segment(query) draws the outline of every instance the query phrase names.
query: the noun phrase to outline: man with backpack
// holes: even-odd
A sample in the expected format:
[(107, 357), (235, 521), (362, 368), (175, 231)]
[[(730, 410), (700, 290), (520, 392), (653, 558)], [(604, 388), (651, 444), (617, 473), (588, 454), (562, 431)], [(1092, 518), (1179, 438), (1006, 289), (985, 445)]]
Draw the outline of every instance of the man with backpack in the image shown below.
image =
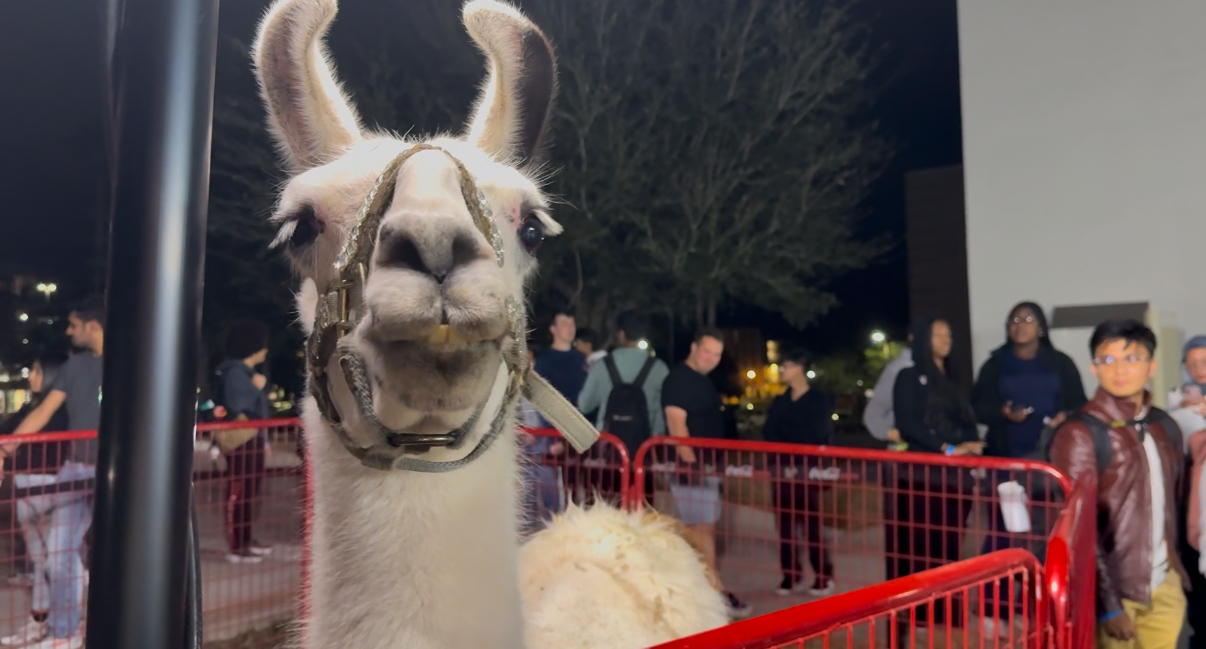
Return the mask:
[(1182, 585), (1189, 581), (1175, 549), (1184, 457), (1180, 430), (1167, 414), (1151, 405), (1151, 394), (1145, 387), (1156, 371), (1154, 332), (1136, 320), (1106, 321), (1096, 328), (1091, 338), (1092, 370), (1101, 384), (1092, 400), (1060, 426), (1050, 443), (1049, 461), (1074, 479), (1087, 472), (1095, 472), (1098, 479), (1097, 604), (1099, 646), (1109, 648), (1173, 649), (1177, 644), (1185, 618), (1186, 600)]
[(662, 385), (669, 372), (667, 365), (639, 344), (648, 337), (649, 321), (647, 316), (637, 311), (626, 311), (617, 318), (617, 337), (618, 347), (594, 364), (578, 397), (578, 407), (581, 412), (588, 413), (598, 409), (597, 428), (616, 436), (623, 442), (631, 458), (635, 458), (636, 453), (641, 444), (652, 436), (665, 434), (665, 422), (661, 408)]

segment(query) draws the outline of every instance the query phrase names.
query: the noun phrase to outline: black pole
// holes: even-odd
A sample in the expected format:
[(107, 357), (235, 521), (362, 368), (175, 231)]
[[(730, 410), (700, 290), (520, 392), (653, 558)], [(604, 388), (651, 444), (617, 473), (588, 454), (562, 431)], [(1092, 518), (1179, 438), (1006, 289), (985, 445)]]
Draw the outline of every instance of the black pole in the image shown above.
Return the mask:
[(201, 302), (217, 30), (218, 0), (108, 0), (108, 15), (116, 18), (113, 66), (117, 169), (111, 229), (104, 376), (87, 635), (88, 649), (172, 649), (184, 639), (186, 561)]

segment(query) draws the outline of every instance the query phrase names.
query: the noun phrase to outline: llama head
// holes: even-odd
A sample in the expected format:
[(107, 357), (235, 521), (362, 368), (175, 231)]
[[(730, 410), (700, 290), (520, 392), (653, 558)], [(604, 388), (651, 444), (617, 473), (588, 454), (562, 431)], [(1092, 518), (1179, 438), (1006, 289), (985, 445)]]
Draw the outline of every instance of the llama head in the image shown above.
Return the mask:
[[(511, 334), (524, 328), (507, 309), (507, 302), (522, 304), (523, 281), (534, 265), (534, 252), (545, 236), (560, 232), (531, 173), (541, 150), (557, 85), (553, 49), (541, 31), (513, 7), (491, 0), (472, 0), (463, 9), (464, 25), (488, 58), (488, 75), (464, 135), (414, 140), (365, 131), (333, 72), (323, 40), (337, 10), (336, 0), (277, 0), (262, 21), (254, 50), (256, 71), (271, 130), (292, 176), (284, 185), (273, 219), (281, 225), (277, 240), (304, 279), (298, 305), (308, 328), (319, 298), (339, 279), (334, 263), (358, 220), (358, 213), (386, 166), (418, 143), (434, 146), (404, 158), (386, 192), (377, 232), (369, 234), (375, 244), (355, 306), (357, 324), (339, 344), (351, 346), (363, 360), (373, 392), (373, 414), (388, 427), (425, 435), (460, 427), (489, 396), (500, 374), (504, 348), (523, 343)], [(499, 231), (503, 254), (501, 265), (490, 240), (475, 222), (460, 183), (466, 172), (479, 189)]]

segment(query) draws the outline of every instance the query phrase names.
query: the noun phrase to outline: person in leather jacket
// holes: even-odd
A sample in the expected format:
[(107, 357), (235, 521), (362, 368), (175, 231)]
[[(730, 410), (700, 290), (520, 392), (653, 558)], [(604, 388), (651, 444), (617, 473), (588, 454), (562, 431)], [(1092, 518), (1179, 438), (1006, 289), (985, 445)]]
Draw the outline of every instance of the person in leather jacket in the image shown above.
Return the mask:
[(1099, 646), (1110, 648), (1174, 649), (1184, 622), (1186, 599), (1182, 586), (1189, 580), (1176, 551), (1178, 499), (1182, 477), (1183, 457), (1179, 430), (1165, 430), (1172, 420), (1151, 418), (1151, 394), (1145, 386), (1155, 373), (1156, 336), (1149, 328), (1134, 320), (1103, 322), (1091, 337), (1092, 369), (1100, 384), (1094, 398), (1081, 410), (1110, 424), (1109, 439), (1113, 455), (1107, 467), (1098, 467), (1093, 434), (1087, 425), (1072, 419), (1059, 429), (1051, 446), (1051, 462), (1074, 480), (1088, 471), (1098, 475), (1097, 603)]

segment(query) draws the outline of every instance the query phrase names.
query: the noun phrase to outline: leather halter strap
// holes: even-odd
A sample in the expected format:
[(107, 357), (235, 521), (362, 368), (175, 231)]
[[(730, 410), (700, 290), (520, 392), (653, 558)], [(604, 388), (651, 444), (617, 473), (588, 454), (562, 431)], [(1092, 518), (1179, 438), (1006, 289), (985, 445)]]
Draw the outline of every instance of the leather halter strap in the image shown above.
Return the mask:
[[(363, 359), (352, 346), (341, 342), (363, 316), (362, 295), (367, 282), (382, 216), (392, 197), (397, 175), (402, 165), (419, 151), (432, 150), (445, 154), (457, 168), (462, 196), (476, 226), (490, 244), (500, 267), (504, 265), (504, 243), (485, 196), (463, 163), (445, 149), (429, 144), (416, 144), (390, 161), (373, 185), (335, 262), (336, 278), (320, 296), (313, 329), (305, 345), (310, 389), (324, 423), (334, 431), (341, 444), (366, 467), (381, 470), (393, 469), (435, 473), (450, 471), (466, 465), (485, 453), (506, 427), (521, 393), (566, 435), (568, 441), (581, 453), (599, 437), (594, 427), (550, 385), (532, 372), (526, 361), (525, 314), (516, 295), (505, 299), (508, 323), (501, 350), (507, 374), (506, 390), (486, 432), (470, 453), (457, 461), (437, 462), (414, 457), (435, 447), (460, 448), (484, 415), (490, 397), (481, 402), (465, 424), (444, 434), (419, 434), (389, 429), (373, 413), (372, 386)], [(369, 446), (363, 446), (350, 435), (331, 395), (331, 380), (342, 379), (350, 392), (363, 425), (358, 432), (369, 437)], [(329, 370), (336, 354), (341, 371), (336, 375)]]

